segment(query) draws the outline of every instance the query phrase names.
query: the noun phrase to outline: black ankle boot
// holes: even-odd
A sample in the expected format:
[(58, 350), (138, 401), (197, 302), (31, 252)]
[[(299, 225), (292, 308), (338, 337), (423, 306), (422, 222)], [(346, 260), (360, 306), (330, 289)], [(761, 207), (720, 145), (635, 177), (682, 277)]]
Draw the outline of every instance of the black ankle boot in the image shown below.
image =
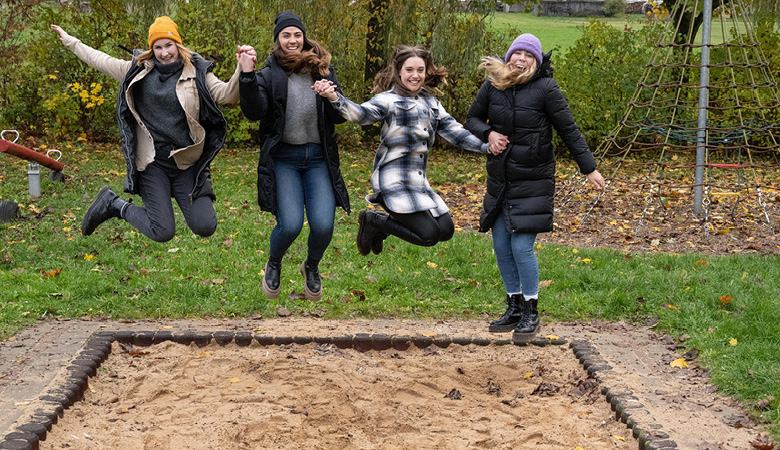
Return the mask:
[(321, 299), (322, 295), (322, 288), (320, 276), (318, 270), (318, 261), (313, 261), (308, 259), (301, 264), (300, 269), (301, 274), (304, 278), (304, 293), (307, 299), (311, 301), (317, 301)]
[(85, 237), (91, 235), (100, 224), (111, 218), (120, 217), (120, 209), (114, 205), (122, 200), (107, 186), (103, 186), (93, 202), (89, 207), (83, 218), (81, 228), (82, 233)]
[(521, 302), (526, 302), (521, 294), (516, 294), (507, 296), (506, 300), (507, 308), (503, 315), (498, 319), (490, 323), (489, 328), (489, 332), (508, 332), (513, 330), (521, 319), (523, 310), (521, 308)]
[(375, 244), (375, 240), (382, 236), (387, 236), (384, 232), (382, 224), (386, 221), (387, 215), (378, 211), (368, 210), (361, 210), (358, 217), (359, 227), (356, 239), (358, 251), (363, 256), (367, 256), (373, 249), (378, 255), (382, 250), (382, 243)]
[(380, 254), (383, 250), (383, 243), (385, 239), (389, 236), (387, 233), (382, 232), (378, 232), (374, 238), (371, 244), (371, 251), (375, 254)]
[(537, 309), (538, 301), (537, 299), (523, 301), (521, 307), (523, 311), (523, 314), (514, 331), (513, 336), (513, 340), (520, 339), (526, 339), (534, 336), (540, 330), (540, 322)]
[(262, 291), (265, 296), (270, 299), (274, 299), (278, 297), (280, 292), (281, 261), (281, 258), (277, 258), (269, 257), (269, 258), (265, 266), (265, 274), (262, 280)]

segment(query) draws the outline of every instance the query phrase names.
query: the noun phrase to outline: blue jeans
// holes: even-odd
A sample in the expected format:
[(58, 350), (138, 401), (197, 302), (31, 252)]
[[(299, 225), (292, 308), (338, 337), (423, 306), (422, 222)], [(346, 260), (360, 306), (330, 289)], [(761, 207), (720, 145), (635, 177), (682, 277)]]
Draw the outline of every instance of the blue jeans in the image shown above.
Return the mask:
[(493, 244), (499, 270), (506, 289), (507, 293), (522, 293), (527, 296), (538, 296), (539, 278), (539, 268), (534, 252), (534, 244), (537, 233), (508, 233), (505, 226), (503, 213), (499, 213), (492, 229)]
[(302, 230), (304, 219), (304, 207), (310, 230), (308, 240), (308, 257), (317, 260), (321, 259), (332, 238), (335, 218), (335, 198), (326, 160), (320, 144), (311, 143), (300, 145), (281, 144), (277, 147), (274, 157), (274, 165), (277, 213), (276, 217), (277, 223), (272, 231), (270, 241), (270, 256), (274, 258), (282, 258)]

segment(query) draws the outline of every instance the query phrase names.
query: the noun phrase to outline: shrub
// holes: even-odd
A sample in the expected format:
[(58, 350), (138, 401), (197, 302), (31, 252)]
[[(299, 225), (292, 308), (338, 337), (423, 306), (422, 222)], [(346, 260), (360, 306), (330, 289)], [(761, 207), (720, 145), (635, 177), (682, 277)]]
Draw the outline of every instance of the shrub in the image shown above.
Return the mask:
[(567, 99), (575, 119), (592, 148), (596, 147), (598, 142), (612, 131), (621, 117), (631, 96), (634, 91), (664, 24), (656, 23), (646, 24), (639, 32), (632, 29), (619, 30), (597, 19), (592, 19), (585, 29), (582, 37), (557, 60), (555, 77)]
[[(20, 67), (3, 86), (8, 88), (0, 113), (0, 121), (40, 135), (59, 138), (78, 133), (95, 140), (117, 140), (115, 109), (118, 83), (85, 65), (60, 44), (56, 34), (49, 29), (49, 23), (56, 23), (88, 45), (118, 58), (130, 57), (118, 45), (130, 48), (145, 48), (148, 25), (155, 15), (166, 13), (176, 21), (186, 46), (217, 63), (214, 74), (226, 81), (235, 71), (235, 49), (238, 44), (252, 44), (258, 52), (259, 66), (263, 65), (272, 45), (273, 19), (278, 11), (290, 9), (302, 16), (307, 29), (307, 35), (321, 42), (331, 51), (338, 76), (346, 93), (356, 101), (365, 101), (373, 73), (365, 80), (367, 26), (370, 8), (377, 0), (326, 0), (319, 2), (304, 0), (271, 0), (260, 2), (245, 0), (191, 0), (187, 2), (168, 2), (168, 11), (158, 11), (146, 0), (92, 0), (90, 12), (46, 2), (32, 9), (22, 45), (14, 48), (14, 55), (20, 58)], [(425, 45), (430, 47), (438, 64), (448, 67), (451, 83), (444, 90), (442, 100), (449, 112), (464, 121), (467, 109), (483, 78), (477, 67), (482, 56), (507, 47), (515, 35), (489, 33), (485, 18), (492, 13), (491, 1), (473, 0), (470, 4), (471, 14), (461, 14), (459, 0), (386, 0), (379, 16), (383, 58), (388, 58), (394, 44)], [(223, 108), (229, 127), (228, 143), (248, 142), (258, 126), (243, 119), (238, 108)], [(103, 101), (91, 101), (93, 96)], [(359, 127), (345, 127), (350, 131)]]
[(622, 15), (626, 13), (627, 4), (625, 0), (605, 0), (602, 10), (606, 17), (613, 17), (618, 15)]

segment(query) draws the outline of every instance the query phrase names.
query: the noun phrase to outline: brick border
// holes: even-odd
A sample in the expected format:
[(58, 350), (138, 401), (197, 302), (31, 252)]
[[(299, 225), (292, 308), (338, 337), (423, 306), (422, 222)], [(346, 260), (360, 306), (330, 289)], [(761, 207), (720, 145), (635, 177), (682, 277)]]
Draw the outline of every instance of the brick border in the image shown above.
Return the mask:
[[(41, 408), (36, 409), (30, 421), (17, 427), (0, 442), (0, 450), (39, 450), (39, 441), (44, 441), (47, 434), (63, 415), (65, 410), (81, 399), (87, 388), (89, 378), (95, 376), (97, 369), (109, 356), (113, 341), (144, 347), (169, 341), (186, 345), (194, 343), (200, 347), (214, 343), (223, 346), (233, 343), (239, 346), (250, 346), (253, 341), (260, 345), (306, 344), (311, 343), (333, 345), (341, 349), (354, 349), (360, 352), (393, 350), (404, 351), (414, 346), (421, 349), (431, 346), (446, 348), (451, 345), (501, 346), (506, 345), (529, 346), (565, 345), (568, 341), (558, 338), (535, 337), (525, 342), (515, 342), (511, 339), (495, 339), (440, 335), (435, 336), (374, 334), (362, 333), (340, 336), (271, 336), (242, 331), (217, 331), (213, 332), (160, 330), (154, 331), (113, 331), (101, 330), (94, 333), (67, 367), (64, 379), (57, 385), (43, 392), (38, 398), (44, 402)], [(639, 445), (639, 450), (665, 450), (677, 448), (677, 444), (669, 439), (669, 435), (661, 430), (661, 425), (654, 423), (638, 423), (634, 416), (637, 411), (644, 410), (643, 406), (631, 392), (614, 390), (602, 385), (601, 393), (605, 396), (618, 418), (630, 428)], [(576, 340), (568, 344), (575, 356), (589, 375), (602, 384), (602, 375), (612, 369), (592, 344), (584, 340)]]
[(601, 392), (605, 397), (611, 408), (616, 413), (616, 417), (624, 423), (632, 432), (633, 437), (639, 441), (639, 450), (663, 450), (674, 449), (678, 447), (677, 443), (669, 439), (669, 434), (662, 431), (662, 426), (652, 421), (641, 421), (636, 418), (638, 412), (646, 412), (644, 405), (639, 402), (637, 397), (630, 391), (613, 389), (603, 385), (603, 375), (613, 368), (602, 358), (600, 353), (590, 342), (583, 340), (574, 340), (569, 345), (575, 355), (589, 375), (602, 385)]

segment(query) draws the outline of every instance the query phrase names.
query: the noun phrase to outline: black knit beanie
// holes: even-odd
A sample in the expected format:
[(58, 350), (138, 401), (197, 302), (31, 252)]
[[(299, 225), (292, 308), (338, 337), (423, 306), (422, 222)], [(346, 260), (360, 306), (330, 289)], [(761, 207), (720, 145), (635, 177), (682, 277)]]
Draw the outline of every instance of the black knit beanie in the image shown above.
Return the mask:
[(275, 20), (274, 37), (274, 41), (276, 41), (279, 34), (283, 29), (292, 26), (299, 28), (303, 33), (305, 37), (306, 30), (299, 16), (289, 10), (287, 10), (277, 14)]

